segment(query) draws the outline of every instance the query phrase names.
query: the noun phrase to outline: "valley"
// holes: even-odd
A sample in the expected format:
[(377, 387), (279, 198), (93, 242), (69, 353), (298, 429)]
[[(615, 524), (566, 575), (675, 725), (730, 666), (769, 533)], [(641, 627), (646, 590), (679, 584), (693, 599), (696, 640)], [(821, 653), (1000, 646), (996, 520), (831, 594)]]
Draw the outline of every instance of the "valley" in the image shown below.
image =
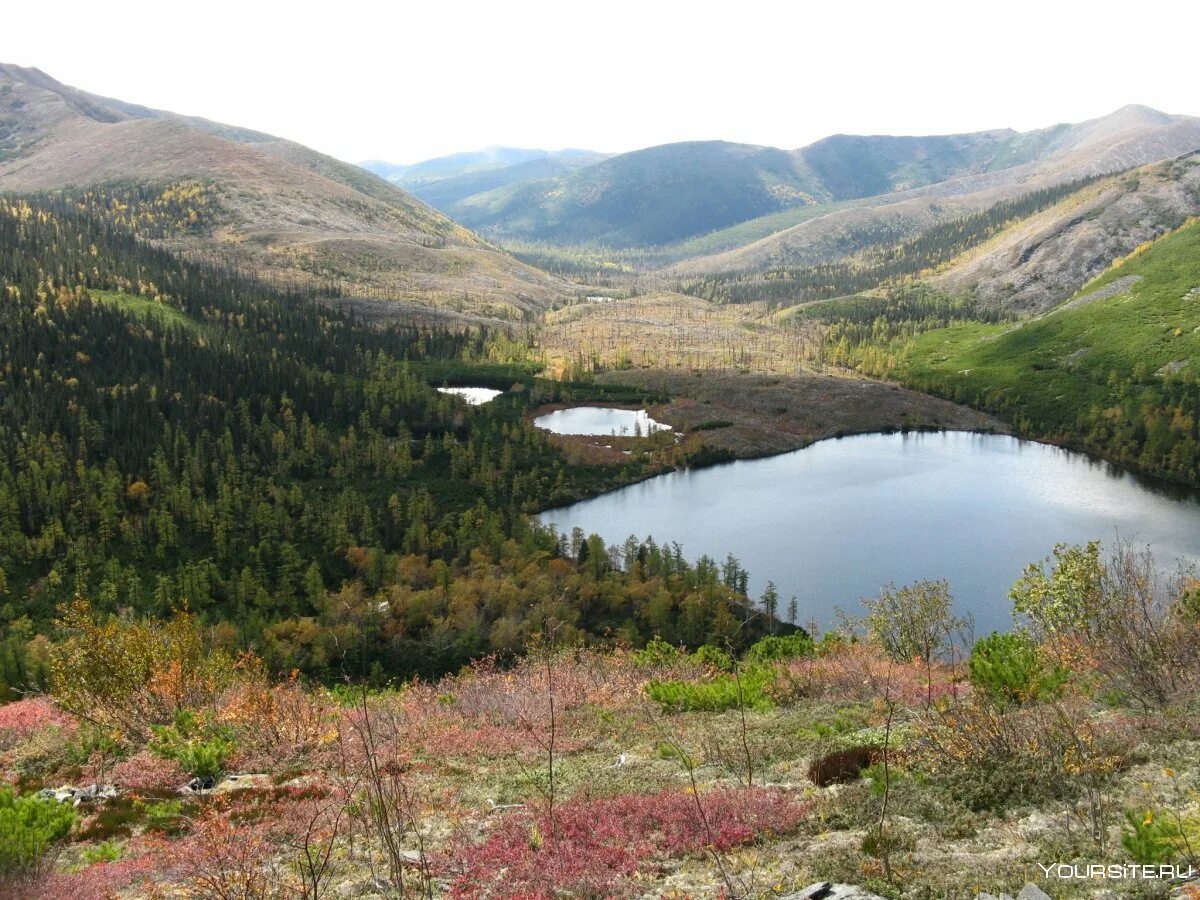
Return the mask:
[[(1200, 118), (1133, 105), (1082, 122), (925, 136), (835, 134), (793, 149), (721, 140), (678, 141), (623, 152), (502, 146), (411, 162), (353, 165), (281, 137), (91, 94), (29, 67), (0, 64), (0, 896), (38, 900), (277, 900), (615, 897), (900, 900), (1117, 897), (1039, 871), (1040, 862), (1200, 866)], [(1200, 882), (1174, 875), (1135, 884), (1133, 897), (1181, 899)], [(501, 107), (481, 78), (469, 94)], [(438, 79), (400, 94), (442, 91)]]

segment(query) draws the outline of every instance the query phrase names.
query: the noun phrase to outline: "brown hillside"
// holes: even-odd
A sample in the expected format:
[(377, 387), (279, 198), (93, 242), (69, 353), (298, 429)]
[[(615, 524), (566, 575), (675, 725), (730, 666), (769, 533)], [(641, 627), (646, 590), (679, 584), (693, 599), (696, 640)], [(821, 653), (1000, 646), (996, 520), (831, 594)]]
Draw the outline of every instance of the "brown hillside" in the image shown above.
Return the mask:
[(38, 70), (0, 64), (0, 190), (25, 191), (84, 187), (122, 181), (166, 184), (183, 178), (210, 182), (219, 200), (218, 223), (204, 233), (175, 241), (177, 249), (213, 253), (272, 277), (296, 282), (338, 282), (346, 296), (399, 301), (506, 319), (539, 310), (567, 297), (567, 285), (510, 257), (410, 195), (374, 175), (290, 141), (247, 130), (98, 97), (61, 84)]

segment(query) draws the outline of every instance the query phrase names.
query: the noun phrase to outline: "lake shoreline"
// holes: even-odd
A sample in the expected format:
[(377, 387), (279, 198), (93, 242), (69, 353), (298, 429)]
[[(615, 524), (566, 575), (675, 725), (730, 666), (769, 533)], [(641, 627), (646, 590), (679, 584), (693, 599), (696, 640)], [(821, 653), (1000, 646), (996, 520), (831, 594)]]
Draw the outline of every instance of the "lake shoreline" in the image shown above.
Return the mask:
[(536, 520), (568, 534), (576, 526), (617, 546), (631, 536), (681, 543), (687, 558), (736, 556), (752, 576), (751, 593), (761, 592), (767, 579), (775, 582), (783, 596), (799, 595), (805, 620), (831, 621), (831, 605), (849, 609), (887, 583), (948, 578), (956, 597), (986, 630), (1007, 628), (1006, 592), (1025, 566), (1047, 556), (1058, 543), (1124, 540), (1152, 545), (1165, 565), (1200, 563), (1200, 494), (1164, 489), (1103, 459), (1017, 436), (964, 431), (911, 430), (830, 438), (788, 454), (734, 461), (737, 465), (671, 471), (579, 502), (540, 511)]

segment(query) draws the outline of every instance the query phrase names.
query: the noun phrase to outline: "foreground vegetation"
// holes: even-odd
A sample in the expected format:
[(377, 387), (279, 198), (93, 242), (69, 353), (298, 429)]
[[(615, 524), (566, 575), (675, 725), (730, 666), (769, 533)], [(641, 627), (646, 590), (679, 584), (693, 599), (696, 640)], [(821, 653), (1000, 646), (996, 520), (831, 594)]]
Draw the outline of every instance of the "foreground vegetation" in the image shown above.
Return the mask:
[[(13, 789), (0, 794), (0, 880), (16, 896), (241, 898), (563, 896), (773, 897), (821, 879), (861, 883), (885, 897), (969, 897), (1037, 882), (1057, 897), (1087, 896), (1105, 884), (1046, 880), (1037, 863), (1200, 864), (1199, 585), (1193, 578), (1163, 579), (1148, 554), (1094, 546), (1057, 549), (1054, 558), (1031, 568), (1011, 591), (1022, 628), (966, 646), (944, 582), (886, 590), (852, 627), (815, 640), (802, 632), (762, 638), (741, 655), (716, 642), (690, 652), (664, 640), (599, 652), (562, 639), (566, 624), (550, 619), (532, 651), (506, 666), (484, 658), (452, 676), (373, 690), (352, 682), (326, 688), (272, 675), (255, 656), (232, 657), (193, 613), (178, 612), (165, 621), (113, 618), (79, 602), (69, 609), (49, 650), (52, 692), (0, 706), (0, 768)], [(1121, 896), (1165, 897), (1170, 882), (1120, 882)]]

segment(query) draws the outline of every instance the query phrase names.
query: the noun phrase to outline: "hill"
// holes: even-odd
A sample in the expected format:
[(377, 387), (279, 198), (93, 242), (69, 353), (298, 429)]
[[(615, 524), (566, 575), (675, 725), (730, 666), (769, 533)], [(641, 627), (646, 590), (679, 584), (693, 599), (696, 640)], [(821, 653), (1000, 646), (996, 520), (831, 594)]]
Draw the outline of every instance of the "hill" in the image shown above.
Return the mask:
[[(955, 299), (925, 285), (892, 292), (886, 298), (839, 300), (807, 308), (805, 314), (829, 322), (828, 340), (833, 361), (898, 380), (914, 388), (972, 406), (1007, 420), (1026, 436), (1092, 452), (1134, 470), (1194, 485), (1200, 482), (1200, 328), (1200, 220), (1194, 218), (1100, 267), (1098, 275), (1088, 281), (1089, 261), (1050, 272), (1047, 279), (1078, 279), (1078, 289), (1065, 295), (1062, 303), (1020, 320), (1002, 317), (968, 297)], [(1071, 246), (1070, 231), (1048, 241)], [(1103, 249), (1106, 241), (1094, 236), (1089, 245)], [(1100, 199), (1111, 193), (1102, 186), (1095, 192)]]
[[(761, 220), (753, 220), (691, 242), (665, 258), (670, 272), (687, 275), (751, 271), (814, 265), (837, 260), (871, 246), (883, 246), (1035, 191), (1178, 157), (1200, 149), (1200, 119), (1162, 114), (1142, 107), (1126, 107), (1104, 118), (1022, 134), (1010, 133), (987, 161), (976, 153), (976, 170), (924, 185), (817, 207), (792, 210)], [(867, 182), (881, 178), (878, 165), (858, 154)]]
[(360, 166), (395, 184), (410, 189), (479, 173), (518, 169), (526, 164), (540, 161), (561, 167), (563, 171), (600, 161), (610, 155), (587, 150), (570, 148), (556, 151), (496, 146), (477, 151), (457, 153), (431, 159), (408, 165), (393, 164), (382, 160), (363, 161)]
[(1025, 311), (1041, 311), (1065, 299), (1087, 282), (1138, 246), (1180, 226), (1187, 218), (1200, 214), (1200, 152), (1167, 162), (1143, 167), (1120, 176), (1102, 180), (1050, 208), (1006, 230), (1002, 235), (958, 259), (950, 268), (933, 279), (933, 283), (953, 294), (966, 294), (981, 303)]
[(175, 249), (215, 256), (258, 274), (289, 283), (331, 285), (343, 297), (400, 300), (499, 317), (519, 316), (562, 300), (567, 295), (562, 283), (517, 261), (383, 179), (295, 143), (258, 132), (100, 97), (61, 84), (38, 70), (0, 64), (0, 191), (78, 190), (121, 183), (166, 189), (183, 184), (204, 190), (206, 214), (185, 233), (158, 237)]
[[(1040, 188), (1170, 158), (1200, 148), (1200, 120), (1131, 105), (1099, 119), (1021, 133), (1008, 129), (940, 136), (835, 135), (796, 150), (713, 141), (665, 145), (627, 153), (568, 172), (553, 173), (548, 165), (521, 164), (491, 169), (491, 179), (471, 172), (415, 189), (421, 197), (459, 221), (503, 242), (657, 250), (635, 258), (640, 265), (681, 263), (688, 272), (713, 272), (822, 261), (838, 257), (837, 233), (879, 229), (892, 239)], [(457, 164), (483, 165), (475, 159)]]
[(563, 176), (523, 182), (463, 198), (446, 207), (476, 228), (505, 237), (572, 243), (595, 243), (616, 246), (655, 245), (667, 243), (790, 206), (813, 202), (793, 154), (773, 148), (713, 141), (671, 144), (623, 154)]

